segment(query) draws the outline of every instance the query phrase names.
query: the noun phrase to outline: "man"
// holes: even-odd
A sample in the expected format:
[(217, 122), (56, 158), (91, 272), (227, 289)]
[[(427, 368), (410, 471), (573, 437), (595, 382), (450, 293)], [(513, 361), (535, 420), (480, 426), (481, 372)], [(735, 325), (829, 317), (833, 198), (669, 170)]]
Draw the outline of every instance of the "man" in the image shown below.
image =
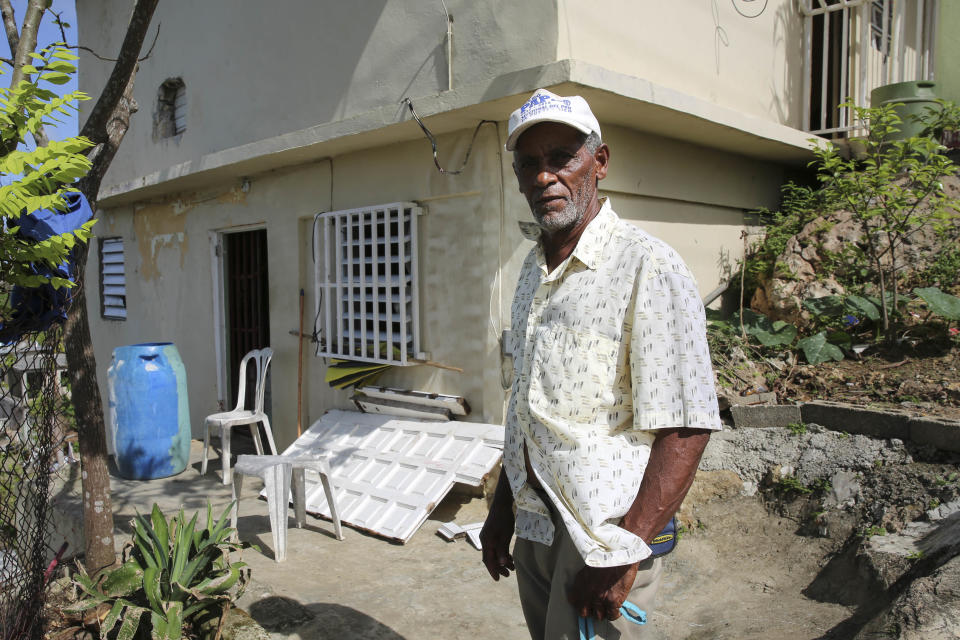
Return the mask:
[[(668, 524), (689, 489), (711, 430), (720, 428), (702, 306), (695, 282), (685, 264), (669, 246), (616, 217), (609, 200), (598, 198), (598, 181), (606, 177), (610, 153), (588, 104), (579, 96), (561, 97), (540, 89), (510, 117), (506, 150), (514, 152), (514, 173), (536, 221), (524, 233), (538, 242), (524, 261), (512, 308), (514, 381), (508, 413), (503, 468), (487, 520), (481, 532), (484, 562), (494, 581), (516, 569), (522, 608), (533, 639), (579, 638), (581, 619), (590, 619), (595, 638), (641, 638), (646, 628), (621, 616), (620, 607), (627, 600), (648, 613), (659, 582), (662, 560), (651, 558), (650, 543)], [(517, 539), (512, 556), (509, 546), (515, 532)]]

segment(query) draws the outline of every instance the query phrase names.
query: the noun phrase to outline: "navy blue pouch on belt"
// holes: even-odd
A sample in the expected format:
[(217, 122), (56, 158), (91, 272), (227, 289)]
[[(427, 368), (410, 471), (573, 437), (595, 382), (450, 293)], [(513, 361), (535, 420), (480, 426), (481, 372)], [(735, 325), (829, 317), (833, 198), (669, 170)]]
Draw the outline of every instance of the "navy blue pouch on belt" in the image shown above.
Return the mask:
[(661, 533), (655, 537), (649, 546), (652, 552), (651, 558), (655, 558), (663, 556), (671, 552), (675, 548), (677, 539), (676, 530), (676, 517), (673, 517)]

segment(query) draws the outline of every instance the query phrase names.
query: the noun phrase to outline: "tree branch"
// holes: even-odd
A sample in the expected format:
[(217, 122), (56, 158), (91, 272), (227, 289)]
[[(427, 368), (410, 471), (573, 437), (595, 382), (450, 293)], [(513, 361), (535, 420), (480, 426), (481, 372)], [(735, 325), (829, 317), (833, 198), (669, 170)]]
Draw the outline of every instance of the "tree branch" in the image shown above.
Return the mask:
[(16, 87), (24, 77), (22, 67), (30, 61), (30, 54), (34, 52), (37, 42), (37, 35), (43, 14), (46, 9), (50, 4), (52, 0), (29, 0), (23, 24), (20, 33), (18, 44), (14, 58), (14, 67), (10, 87)]
[[(83, 474), (85, 549), (85, 564), (90, 573), (114, 563), (113, 518), (102, 399), (97, 385), (96, 366), (87, 313), (86, 286), (81, 284), (70, 307), (64, 333), (64, 341), (72, 387), (72, 396), (80, 437), (79, 441)], [(137, 0), (118, 58), (110, 77), (81, 132), (96, 143), (91, 156), (93, 167), (78, 185), (95, 210), (99, 186), (129, 125), (130, 114), (137, 109), (132, 94), (137, 65), (137, 58), (158, 0)], [(84, 243), (77, 246), (77, 268), (82, 280), (90, 245)]]
[[(16, 22), (15, 13), (10, 0), (0, 0), (0, 11), (2, 14), (3, 21), (11, 54), (11, 58), (15, 58), (19, 43), (19, 31)], [(13, 67), (13, 61), (9, 62)]]

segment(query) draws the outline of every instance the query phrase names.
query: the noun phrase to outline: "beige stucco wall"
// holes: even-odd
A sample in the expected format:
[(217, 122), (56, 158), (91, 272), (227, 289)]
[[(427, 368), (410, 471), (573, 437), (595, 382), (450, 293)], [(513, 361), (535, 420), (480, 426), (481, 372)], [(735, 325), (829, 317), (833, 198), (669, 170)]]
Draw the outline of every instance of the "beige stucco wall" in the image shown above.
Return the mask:
[[(489, 1), (448, 0), (446, 4), (453, 16), (452, 91), (447, 79), (446, 17), (440, 0), (366, 0), (362, 2), (266, 2), (211, 0), (199, 3), (171, 0), (159, 4), (153, 22), (161, 25), (158, 39), (137, 75), (134, 94), (140, 107), (103, 183), (101, 197), (137, 198), (135, 191), (148, 188), (150, 198), (164, 191), (164, 182), (180, 180), (173, 189), (191, 189), (210, 180), (296, 164), (326, 155), (321, 146), (334, 141), (338, 154), (420, 136), (401, 100), (411, 98), (424, 115), (442, 116), (431, 123), (440, 132), (456, 130), (482, 118), (504, 118), (503, 104), (542, 86), (573, 82), (598, 91), (598, 113), (623, 125), (761, 156), (794, 155), (807, 142), (790, 127), (799, 125), (801, 26), (791, 0), (770, 0), (761, 16), (750, 20), (737, 14), (731, 2), (676, 3), (626, 0), (602, 0), (592, 3), (567, 0)], [(128, 0), (78, 3), (79, 40), (107, 57), (118, 49), (130, 7)], [(153, 140), (153, 126), (159, 86), (169, 78), (182, 78), (187, 88), (186, 133), (173, 138)], [(112, 66), (81, 49), (80, 88), (97, 96)], [(219, 174), (186, 182), (208, 170)], [(81, 119), (93, 105), (81, 103)], [(745, 10), (760, 4), (736, 1)]]
[[(166, 0), (158, 5), (152, 24), (162, 24), (159, 37), (148, 59), (142, 61), (134, 92), (140, 107), (104, 183), (125, 182), (185, 162), (198, 162), (205, 154), (351, 117), (386, 106), (395, 121), (407, 116), (399, 101), (447, 91), (446, 16), (440, 1), (395, 0), (267, 2), (249, 0)], [(553, 0), (493, 1), (446, 0), (454, 19), (454, 88), (490, 80), (504, 74), (553, 61), (556, 51), (556, 9)], [(118, 49), (131, 5), (129, 0), (82, 1), (77, 8), (80, 40), (108, 58)], [(152, 122), (160, 84), (170, 78), (181, 77), (186, 85), (188, 108), (185, 135), (156, 142), (152, 139)], [(97, 96), (112, 67), (81, 50), (80, 86)], [(82, 104), (81, 121), (92, 105)]]
[[(297, 340), (288, 332), (297, 328), (298, 291), (306, 290), (305, 326), (309, 327), (314, 307), (311, 223), (316, 212), (411, 200), (421, 202), (427, 210), (419, 222), (422, 346), (434, 360), (465, 369), (463, 374), (424, 366), (393, 370), (381, 378), (381, 383), (465, 396), (474, 410), (469, 419), (500, 422), (506, 393), (498, 338), (509, 325), (509, 307), (520, 264), (531, 244), (521, 238), (515, 223), (531, 217), (514, 183), (510, 155), (501, 151), (506, 127), (483, 126), (462, 176), (440, 175), (433, 166), (429, 143), (423, 139), (317, 161), (297, 168), (252, 175), (248, 193), (238, 183), (212, 184), (200, 191), (180, 194), (158, 201), (103, 210), (96, 231), (99, 236), (122, 236), (126, 241), (128, 320), (101, 320), (97, 294), (88, 298), (100, 382), (104, 391), (111, 350), (116, 346), (154, 340), (175, 341), (187, 368), (194, 436), (201, 436), (204, 416), (217, 410), (217, 370), (210, 233), (250, 225), (262, 225), (267, 231), (271, 345), (276, 353), (272, 367), (272, 404), (274, 429), (281, 448), (296, 437)], [(619, 213), (673, 244), (689, 262), (704, 293), (714, 288), (722, 273), (721, 265), (738, 257), (744, 209), (774, 204), (781, 171), (773, 165), (608, 125), (603, 132), (612, 149), (611, 172), (601, 186)], [(351, 407), (347, 392), (333, 391), (323, 382), (324, 362), (305, 349), (303, 422), (306, 427), (331, 407)], [(458, 166), (469, 145), (472, 129), (439, 137), (442, 161)], [(87, 282), (98, 282), (99, 259), (88, 261)]]
[[(678, 2), (623, 0), (597, 0), (589, 3), (576, 0), (560, 0), (558, 59), (570, 58), (593, 63), (610, 70), (642, 77), (660, 85), (742, 112), (797, 128), (801, 126), (802, 76), (802, 24), (795, 0), (771, 0), (767, 2), (722, 1)], [(753, 19), (737, 13), (736, 6), (747, 15), (760, 14)]]

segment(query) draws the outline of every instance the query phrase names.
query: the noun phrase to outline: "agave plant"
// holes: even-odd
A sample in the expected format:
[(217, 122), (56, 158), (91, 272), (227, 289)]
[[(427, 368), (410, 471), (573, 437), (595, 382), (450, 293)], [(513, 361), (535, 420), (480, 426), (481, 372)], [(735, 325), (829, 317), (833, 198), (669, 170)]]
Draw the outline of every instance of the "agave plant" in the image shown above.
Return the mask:
[(81, 571), (74, 579), (83, 593), (81, 601), (71, 609), (78, 613), (93, 609), (101, 614), (83, 617), (98, 622), (100, 637), (104, 638), (116, 628), (116, 640), (130, 640), (149, 637), (155, 640), (175, 640), (196, 635), (201, 626), (213, 625), (216, 635), (233, 600), (240, 596), (249, 578), (247, 563), (231, 561), (230, 554), (245, 546), (233, 540), (234, 530), (227, 525), (232, 503), (214, 523), (211, 507), (208, 502), (205, 527), (197, 527), (198, 513), (188, 523), (182, 509), (168, 522), (158, 506), (154, 505), (149, 519), (139, 514), (133, 519), (133, 540), (125, 546), (121, 566), (102, 571), (93, 578)]

